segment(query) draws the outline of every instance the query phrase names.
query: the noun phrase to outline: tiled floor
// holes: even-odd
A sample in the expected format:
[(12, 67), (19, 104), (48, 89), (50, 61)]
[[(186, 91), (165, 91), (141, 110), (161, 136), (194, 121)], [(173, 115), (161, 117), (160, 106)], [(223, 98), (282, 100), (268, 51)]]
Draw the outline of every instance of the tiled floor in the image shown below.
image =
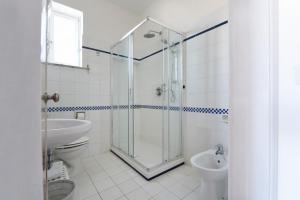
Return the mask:
[(200, 184), (200, 178), (197, 172), (191, 167), (184, 165), (150, 181), (147, 181), (112, 153), (108, 152), (107, 153), (85, 159), (83, 161), (85, 172), (72, 178), (75, 182), (77, 187), (77, 199), (82, 200), (146, 200), (150, 199), (155, 200), (177, 200), (181, 199), (188, 200), (199, 200)]
[[(139, 137), (135, 137), (134, 146), (134, 153), (135, 151), (134, 157), (136, 161), (143, 164), (144, 167), (151, 168), (157, 166), (161, 163), (163, 159), (162, 156), (162, 148), (160, 145), (149, 142), (144, 139)], [(129, 141), (125, 140), (124, 139), (122, 147), (128, 148), (127, 146), (128, 142)], [(170, 151), (171, 149), (170, 155), (177, 155), (176, 152), (172, 152), (171, 148)]]

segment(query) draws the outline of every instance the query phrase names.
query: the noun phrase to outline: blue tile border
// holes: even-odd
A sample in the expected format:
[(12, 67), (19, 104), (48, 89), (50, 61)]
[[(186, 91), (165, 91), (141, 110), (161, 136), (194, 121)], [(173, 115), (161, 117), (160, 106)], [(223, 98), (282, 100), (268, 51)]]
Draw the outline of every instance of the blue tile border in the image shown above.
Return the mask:
[(69, 106), (67, 107), (50, 107), (48, 108), (48, 112), (60, 112), (77, 111), (81, 111), (98, 110), (110, 110), (111, 108), (111, 106), (75, 106), (73, 107)]
[[(81, 111), (93, 111), (102, 110), (119, 109), (128, 109), (129, 105), (115, 105), (113, 106), (77, 106), (71, 107), (73, 106), (61, 107), (50, 107), (48, 108), (48, 112), (60, 112)], [(185, 106), (187, 107), (182, 107), (182, 111), (185, 112), (199, 113), (210, 114), (229, 114), (229, 109), (223, 108), (214, 108), (194, 107), (189, 107)], [(163, 110), (167, 110), (168, 108), (167, 106), (149, 105), (131, 105), (130, 107), (134, 109), (139, 109), (143, 108), (144, 109)], [(174, 111), (180, 111), (180, 107), (176, 106), (171, 106), (170, 105), (169, 110)]]
[(215, 114), (229, 114), (229, 109), (219, 108), (209, 108), (193, 107), (183, 107), (183, 111), (186, 112), (202, 113)]

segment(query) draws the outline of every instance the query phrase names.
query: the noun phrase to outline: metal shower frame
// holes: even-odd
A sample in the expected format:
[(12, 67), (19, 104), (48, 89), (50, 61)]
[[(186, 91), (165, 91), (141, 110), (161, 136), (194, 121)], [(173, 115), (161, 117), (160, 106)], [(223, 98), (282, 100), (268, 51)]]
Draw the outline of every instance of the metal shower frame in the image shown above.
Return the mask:
[[(130, 154), (131, 150), (134, 155), (134, 144), (132, 150), (129, 149), (131, 147), (128, 147), (128, 153), (127, 154), (121, 150), (119, 152), (116, 148), (113, 144), (113, 98), (111, 98), (111, 105), (112, 106), (111, 113), (111, 151), (131, 166), (145, 178), (149, 180), (171, 169), (184, 163), (183, 152), (183, 135), (182, 137), (183, 129), (181, 122), (180, 128), (181, 136), (180, 154), (180, 158), (169, 159), (168, 161), (164, 161), (158, 165), (150, 168), (145, 167), (144, 165), (135, 159)], [(171, 45), (163, 46), (162, 52), (170, 47), (177, 45), (181, 45), (180, 48), (181, 53), (180, 56), (181, 73), (180, 74), (180, 84), (181, 82), (179, 93), (180, 97), (179, 108), (180, 114), (180, 118), (182, 123), (182, 114), (183, 109), (182, 105), (183, 99), (182, 91), (183, 71), (183, 42), (184, 34), (171, 28), (160, 22), (150, 17), (147, 17), (128, 32), (117, 42), (110, 47), (111, 57), (110, 61), (112, 64), (112, 56), (118, 56), (128, 59), (128, 65), (131, 66), (134, 59), (132, 54), (133, 52), (133, 46), (129, 44), (129, 52), (128, 56), (120, 55), (114, 53), (113, 50), (116, 46), (125, 40), (129, 38), (129, 43), (133, 42), (132, 41), (132, 35), (136, 30), (149, 21), (159, 25), (164, 28), (174, 32), (180, 35), (182, 39), (181, 41)], [(128, 102), (128, 106), (132, 105), (130, 98), (133, 89), (133, 83), (131, 83), (133, 78), (132, 70), (128, 70), (129, 84), (128, 82), (129, 87)], [(162, 158), (165, 158), (164, 145), (165, 145), (164, 136), (163, 132), (162, 149)], [(168, 102), (167, 107), (170, 107), (170, 103), (169, 94), (168, 95)], [(132, 139), (134, 142), (134, 131), (133, 134), (133, 138), (128, 138), (128, 143)], [(112, 79), (111, 82), (111, 97), (113, 89), (112, 86)], [(169, 115), (168, 117), (168, 134), (169, 132)], [(131, 120), (129, 115), (127, 120)], [(170, 75), (168, 71), (168, 79)], [(112, 76), (112, 69), (111, 71), (111, 78)], [(169, 55), (168, 57), (168, 63), (169, 61)], [(128, 115), (132, 113), (128, 112)], [(118, 151), (118, 155), (116, 152), (114, 151)], [(150, 174), (144, 174), (148, 172)], [(153, 171), (153, 173), (150, 172)]]

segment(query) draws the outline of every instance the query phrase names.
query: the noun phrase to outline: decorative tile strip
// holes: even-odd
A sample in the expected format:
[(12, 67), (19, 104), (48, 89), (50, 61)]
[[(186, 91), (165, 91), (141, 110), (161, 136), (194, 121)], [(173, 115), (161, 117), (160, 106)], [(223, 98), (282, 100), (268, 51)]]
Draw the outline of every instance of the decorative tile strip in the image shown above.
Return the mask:
[(72, 107), (68, 106), (70, 107), (50, 107), (48, 108), (48, 112), (60, 112), (77, 111), (81, 111), (86, 110), (84, 111), (91, 110), (110, 110), (111, 108), (111, 106), (78, 106)]
[[(48, 108), (48, 112), (63, 112), (76, 111), (80, 111), (84, 110), (87, 111), (92, 110), (90, 111), (97, 110), (110, 110), (111, 108), (116, 109), (128, 109), (129, 105), (114, 105), (112, 106), (85, 106), (65, 107), (50, 107)], [(182, 108), (183, 112), (203, 113), (208, 114), (227, 114), (229, 113), (229, 109), (219, 108), (211, 108), (191, 107), (184, 107)], [(163, 110), (167, 110), (168, 108), (167, 106), (149, 105), (131, 105), (130, 108), (135, 109), (139, 109), (143, 108), (144, 109)], [(180, 111), (180, 107), (176, 106), (171, 106), (170, 105), (169, 110), (174, 111)]]
[(229, 109), (217, 108), (209, 108), (193, 107), (183, 107), (183, 111), (186, 112), (202, 113), (215, 114), (227, 114), (229, 113)]

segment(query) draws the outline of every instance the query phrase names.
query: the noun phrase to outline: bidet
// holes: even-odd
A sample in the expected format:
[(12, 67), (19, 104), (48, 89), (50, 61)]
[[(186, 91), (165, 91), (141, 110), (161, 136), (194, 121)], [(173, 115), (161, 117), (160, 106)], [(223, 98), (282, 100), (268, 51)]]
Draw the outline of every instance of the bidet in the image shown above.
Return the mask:
[(201, 174), (202, 182), (199, 199), (212, 200), (223, 200), (227, 199), (226, 195), (227, 187), (227, 177), (228, 165), (226, 160), (224, 154), (216, 153), (217, 152), (214, 148), (209, 150), (195, 155), (191, 159), (191, 163), (193, 167), (197, 168), (199, 173)]

